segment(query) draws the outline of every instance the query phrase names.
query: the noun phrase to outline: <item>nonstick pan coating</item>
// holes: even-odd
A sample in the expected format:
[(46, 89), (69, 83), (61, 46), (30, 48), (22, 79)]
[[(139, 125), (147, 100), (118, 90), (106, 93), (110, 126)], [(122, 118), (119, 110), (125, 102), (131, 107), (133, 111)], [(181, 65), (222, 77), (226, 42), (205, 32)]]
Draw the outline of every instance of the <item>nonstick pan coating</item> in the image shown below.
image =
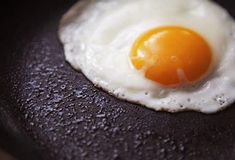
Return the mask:
[[(10, 1), (1, 5), (0, 44), (0, 107), (1, 111), (0, 136), (0, 146), (20, 159), (69, 160), (73, 159), (96, 160), (150, 160), (154, 159), (163, 160), (182, 160), (186, 159), (195, 160), (201, 159), (208, 160), (226, 160), (235, 159), (235, 105), (230, 106), (227, 110), (211, 115), (207, 115), (194, 112), (185, 112), (174, 114), (150, 110), (138, 105), (122, 101), (93, 86), (82, 74), (74, 70), (65, 62), (62, 45), (59, 41), (57, 35), (58, 23), (63, 13), (76, 1), (59, 0), (36, 1)], [(235, 12), (231, 0), (217, 1), (228, 9), (235, 17)]]

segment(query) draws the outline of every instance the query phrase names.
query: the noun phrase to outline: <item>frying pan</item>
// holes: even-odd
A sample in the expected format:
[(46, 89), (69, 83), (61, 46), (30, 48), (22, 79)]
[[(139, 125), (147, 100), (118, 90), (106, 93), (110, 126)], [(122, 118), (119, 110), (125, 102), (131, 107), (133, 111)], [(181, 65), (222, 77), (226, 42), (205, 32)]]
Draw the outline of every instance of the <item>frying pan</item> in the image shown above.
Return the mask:
[[(1, 4), (0, 47), (0, 147), (18, 159), (60, 160), (82, 159), (87, 160), (123, 160), (130, 159), (137, 160), (141, 159), (148, 160), (156, 159), (161, 160), (166, 160), (170, 159), (179, 160), (189, 159), (194, 160), (202, 159), (207, 160), (226, 160), (235, 159), (235, 103), (223, 111), (216, 114), (209, 115), (193, 112), (185, 112), (173, 114), (165, 112), (156, 112), (138, 105), (119, 100), (96, 87), (85, 78), (83, 74), (74, 70), (65, 62), (62, 45), (59, 41), (57, 35), (58, 24), (62, 14), (77, 1), (55, 0), (30, 1), (22, 0), (20, 1), (9, 1)], [(219, 3), (229, 10), (231, 14), (235, 16), (235, 11), (231, 0), (220, 0)]]

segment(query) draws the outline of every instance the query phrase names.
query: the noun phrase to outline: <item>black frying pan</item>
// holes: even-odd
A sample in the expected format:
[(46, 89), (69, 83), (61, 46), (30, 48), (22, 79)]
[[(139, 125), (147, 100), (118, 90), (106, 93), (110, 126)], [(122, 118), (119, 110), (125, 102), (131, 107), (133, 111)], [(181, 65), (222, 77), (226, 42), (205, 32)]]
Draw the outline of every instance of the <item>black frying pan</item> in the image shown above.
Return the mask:
[[(65, 62), (62, 47), (57, 36), (58, 25), (61, 15), (76, 1), (56, 0), (25, 1), (10, 1), (5, 4), (1, 2), (0, 27), (0, 119), (0, 146), (19, 159), (69, 160), (73, 159), (104, 160), (121, 159), (150, 160), (154, 159), (165, 160), (171, 159), (176, 160), (186, 159), (225, 160), (235, 159), (235, 105), (231, 106), (226, 110), (213, 115), (206, 115), (194, 112), (186, 112), (174, 114), (153, 111), (140, 106), (119, 100), (96, 88), (80, 73), (76, 72)], [(222, 0), (218, 2), (225, 7), (235, 16), (235, 11), (231, 0)]]

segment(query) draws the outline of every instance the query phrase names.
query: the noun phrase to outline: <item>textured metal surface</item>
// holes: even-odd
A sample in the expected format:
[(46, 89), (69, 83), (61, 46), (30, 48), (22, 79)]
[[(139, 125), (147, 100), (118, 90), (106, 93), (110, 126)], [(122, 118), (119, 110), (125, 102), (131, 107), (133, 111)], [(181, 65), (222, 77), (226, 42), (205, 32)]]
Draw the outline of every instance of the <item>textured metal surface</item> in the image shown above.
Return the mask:
[[(15, 123), (20, 124), (19, 128), (29, 136), (37, 144), (46, 151), (42, 154), (45, 160), (60, 160), (83, 159), (92, 160), (143, 159), (147, 160), (154, 159), (165, 160), (172, 159), (176, 160), (191, 159), (206, 159), (210, 160), (221, 159), (235, 159), (235, 105), (226, 110), (217, 114), (211, 115), (205, 115), (193, 112), (186, 112), (175, 114), (153, 111), (140, 106), (119, 100), (109, 95), (103, 91), (94, 87), (82, 74), (75, 71), (64, 61), (63, 49), (57, 37), (57, 29), (59, 20), (61, 16), (74, 2), (63, 0), (55, 0), (47, 1), (43, 1), (12, 3), (6, 4), (5, 9), (2, 15), (2, 21), (0, 33), (0, 48), (1, 52), (0, 63), (0, 101), (8, 105), (3, 105), (15, 115)], [(223, 1), (222, 4), (232, 11), (232, 6), (229, 1)]]

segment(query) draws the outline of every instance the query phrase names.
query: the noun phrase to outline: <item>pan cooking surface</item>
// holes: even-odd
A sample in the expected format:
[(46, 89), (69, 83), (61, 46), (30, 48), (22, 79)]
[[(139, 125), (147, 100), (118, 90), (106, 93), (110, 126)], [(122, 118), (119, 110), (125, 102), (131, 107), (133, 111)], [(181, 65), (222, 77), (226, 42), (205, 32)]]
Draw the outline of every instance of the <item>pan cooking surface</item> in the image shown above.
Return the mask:
[[(234, 105), (223, 111), (213, 115), (206, 115), (194, 112), (186, 112), (174, 114), (163, 112), (156, 112), (137, 105), (119, 100), (98, 89), (81, 74), (72, 69), (65, 61), (62, 46), (57, 37), (57, 30), (59, 21), (61, 16), (75, 1), (55, 0), (47, 1), (42, 1), (33, 2), (10, 2), (3, 7), (9, 8), (3, 13), (1, 20), (6, 23), (1, 24), (0, 37), (1, 56), (0, 61), (1, 68), (0, 71), (0, 105), (7, 107), (14, 116), (15, 123), (19, 125), (20, 130), (28, 135), (35, 143), (45, 150), (42, 154), (43, 158), (47, 160), (94, 159), (100, 160), (133, 159), (143, 159), (147, 160), (154, 159), (158, 159), (162, 160), (169, 159), (203, 159), (208, 160), (213, 159), (235, 159), (235, 110)], [(233, 6), (225, 1), (221, 3), (228, 8)]]

